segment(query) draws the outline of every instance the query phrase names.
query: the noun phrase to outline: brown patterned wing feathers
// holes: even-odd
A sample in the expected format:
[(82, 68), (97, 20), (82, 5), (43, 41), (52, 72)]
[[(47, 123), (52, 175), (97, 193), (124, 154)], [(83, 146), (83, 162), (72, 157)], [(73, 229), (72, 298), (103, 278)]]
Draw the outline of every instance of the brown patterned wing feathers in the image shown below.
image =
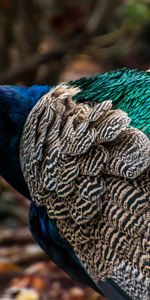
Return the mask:
[(112, 110), (112, 101), (108, 100), (98, 104), (91, 105), (73, 102), (72, 97), (79, 91), (75, 88), (70, 88), (62, 84), (51, 91), (40, 99), (31, 112), (26, 122), (22, 138), (20, 150), (20, 158), (22, 169), (32, 197), (37, 205), (44, 205), (50, 218), (55, 219), (60, 234), (70, 243), (79, 259), (88, 273), (96, 283), (109, 277), (119, 284), (133, 300), (149, 300), (150, 272), (149, 266), (150, 258), (150, 225), (149, 221), (150, 217), (150, 141), (142, 132), (129, 126), (130, 121), (126, 113), (120, 110)]

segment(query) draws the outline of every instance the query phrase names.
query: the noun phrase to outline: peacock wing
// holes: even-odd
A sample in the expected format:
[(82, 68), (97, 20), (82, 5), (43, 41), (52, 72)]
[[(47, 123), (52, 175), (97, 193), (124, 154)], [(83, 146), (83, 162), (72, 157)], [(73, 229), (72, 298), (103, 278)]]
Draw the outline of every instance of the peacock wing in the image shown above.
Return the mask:
[[(52, 90), (42, 98), (28, 117), (22, 138), (20, 155), (21, 159), (22, 169), (32, 197), (38, 206), (45, 206), (50, 219), (55, 219), (60, 236), (68, 242), (86, 271), (97, 286), (111, 277), (132, 299), (149, 299), (149, 281), (150, 277), (149, 262), (150, 255), (149, 234), (149, 218), (150, 212), (149, 208), (150, 192), (149, 186), (150, 178), (150, 140), (139, 130), (129, 126), (130, 119), (125, 111), (112, 109), (112, 102), (107, 100), (93, 106), (86, 104), (73, 102), (72, 97), (80, 91), (72, 89), (65, 85), (61, 85)], [(37, 114), (42, 106), (43, 118)], [(32, 131), (33, 113), (36, 126)], [(30, 136), (30, 143), (26, 143), (30, 131), (33, 137)], [(45, 127), (42, 123), (45, 118)], [(126, 284), (126, 275), (128, 280)], [(49, 122), (47, 117), (49, 114)]]

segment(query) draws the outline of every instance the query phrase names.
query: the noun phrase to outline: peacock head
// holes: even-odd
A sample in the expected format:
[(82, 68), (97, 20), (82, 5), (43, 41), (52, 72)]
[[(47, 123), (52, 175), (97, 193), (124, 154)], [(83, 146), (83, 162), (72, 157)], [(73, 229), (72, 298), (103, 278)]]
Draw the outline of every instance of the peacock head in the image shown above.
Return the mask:
[(7, 181), (15, 188), (25, 196), (29, 198), (29, 193), (23, 177), (23, 175), (20, 167), (19, 154), (19, 150), (20, 140), (24, 125), (27, 117), (31, 110), (34, 106), (36, 102), (40, 99), (42, 95), (48, 92), (50, 88), (49, 86), (33, 86), (29, 88), (24, 87), (12, 86), (0, 86), (0, 174)]

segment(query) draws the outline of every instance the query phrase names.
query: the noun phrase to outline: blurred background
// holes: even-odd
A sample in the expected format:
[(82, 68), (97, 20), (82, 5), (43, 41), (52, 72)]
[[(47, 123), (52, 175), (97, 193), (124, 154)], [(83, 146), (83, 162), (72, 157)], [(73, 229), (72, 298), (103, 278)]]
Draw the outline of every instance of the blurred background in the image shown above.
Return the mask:
[[(123, 67), (146, 69), (150, 69), (150, 0), (82, 0), (78, 1), (72, 0), (0, 0), (0, 84), (18, 84), (22, 85), (41, 84), (55, 84), (59, 81), (64, 81), (92, 75), (96, 73)], [(104, 299), (89, 289), (81, 287), (75, 283), (54, 265), (34, 242), (28, 228), (28, 213), (29, 203), (2, 179), (0, 179), (0, 299), (35, 300), (97, 300)], [(22, 288), (22, 292), (17, 291)]]

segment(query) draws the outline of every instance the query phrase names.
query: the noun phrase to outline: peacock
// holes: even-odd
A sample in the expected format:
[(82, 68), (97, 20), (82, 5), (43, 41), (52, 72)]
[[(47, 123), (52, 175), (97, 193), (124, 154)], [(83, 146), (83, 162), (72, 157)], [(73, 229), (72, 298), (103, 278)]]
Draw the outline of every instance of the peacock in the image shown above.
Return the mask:
[(31, 201), (29, 216), (30, 229), (36, 241), (53, 261), (70, 276), (77, 281), (94, 289), (105, 296), (110, 300), (146, 300), (150, 299), (150, 201), (150, 73), (143, 71), (128, 69), (124, 69), (106, 72), (95, 76), (58, 84), (54, 87), (35, 85), (30, 87), (12, 86), (0, 86), (0, 175), (6, 179), (14, 188)]

